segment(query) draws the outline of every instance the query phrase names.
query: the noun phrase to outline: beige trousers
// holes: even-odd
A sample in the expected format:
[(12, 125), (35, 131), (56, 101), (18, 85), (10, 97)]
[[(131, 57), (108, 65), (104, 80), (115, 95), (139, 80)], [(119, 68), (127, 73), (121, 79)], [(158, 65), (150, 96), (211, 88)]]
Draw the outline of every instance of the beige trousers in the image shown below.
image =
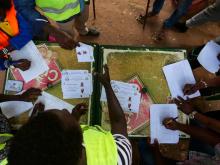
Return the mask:
[(56, 23), (58, 27), (58, 28), (72, 36), (75, 41), (78, 36), (78, 32), (80, 35), (84, 35), (87, 34), (88, 30), (87, 26), (86, 25), (87, 20), (88, 22), (89, 14), (89, 5), (85, 5), (84, 11), (78, 16), (70, 21), (65, 23), (58, 23), (58, 22)]

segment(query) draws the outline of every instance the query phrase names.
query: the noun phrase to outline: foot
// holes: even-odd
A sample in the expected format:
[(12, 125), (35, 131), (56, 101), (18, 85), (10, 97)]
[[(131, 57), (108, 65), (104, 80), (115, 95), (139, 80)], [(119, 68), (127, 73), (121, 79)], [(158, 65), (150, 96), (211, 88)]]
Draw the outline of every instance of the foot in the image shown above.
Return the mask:
[(188, 30), (188, 26), (187, 28), (185, 21), (184, 23), (179, 22), (174, 25), (174, 26), (179, 32), (184, 33)]
[(100, 34), (100, 32), (93, 28), (88, 28), (88, 32), (86, 34), (82, 34), (82, 36), (87, 36), (98, 37)]

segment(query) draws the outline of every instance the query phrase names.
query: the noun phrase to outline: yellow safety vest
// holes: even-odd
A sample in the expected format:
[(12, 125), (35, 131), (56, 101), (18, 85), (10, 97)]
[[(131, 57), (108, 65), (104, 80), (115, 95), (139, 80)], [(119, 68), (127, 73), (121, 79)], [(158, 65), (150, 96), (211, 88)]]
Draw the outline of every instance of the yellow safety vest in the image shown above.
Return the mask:
[[(5, 134), (0, 134), (0, 150), (3, 150), (6, 146), (7, 141), (11, 139), (13, 136), (12, 134), (4, 133)], [(0, 165), (7, 165), (8, 164), (7, 159), (6, 157), (5, 160), (4, 158), (1, 162), (0, 160)]]
[(43, 11), (45, 16), (55, 21), (62, 21), (66, 20), (75, 15), (80, 13), (80, 5), (79, 0), (36, 0), (36, 5)]
[(86, 151), (87, 165), (117, 165), (118, 156), (117, 151), (117, 147), (114, 139), (111, 133), (107, 131), (105, 131), (99, 126), (88, 126), (82, 125), (81, 127), (83, 131), (83, 138), (85, 146)]

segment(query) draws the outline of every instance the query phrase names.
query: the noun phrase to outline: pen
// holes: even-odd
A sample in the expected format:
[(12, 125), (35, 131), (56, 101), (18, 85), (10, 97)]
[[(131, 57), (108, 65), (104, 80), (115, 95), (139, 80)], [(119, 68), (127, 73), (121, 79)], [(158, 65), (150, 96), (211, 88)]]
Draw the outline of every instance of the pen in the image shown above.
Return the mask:
[(178, 119), (178, 117), (177, 117), (173, 119), (171, 119), (164, 124), (168, 125), (169, 124), (174, 120)]

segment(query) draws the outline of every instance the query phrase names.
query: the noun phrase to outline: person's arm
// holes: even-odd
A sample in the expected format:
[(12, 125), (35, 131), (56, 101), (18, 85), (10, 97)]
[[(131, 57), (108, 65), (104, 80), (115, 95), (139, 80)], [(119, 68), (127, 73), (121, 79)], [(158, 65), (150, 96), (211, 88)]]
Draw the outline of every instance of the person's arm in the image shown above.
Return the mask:
[(95, 75), (97, 75), (99, 80), (102, 84), (104, 86), (106, 93), (108, 106), (110, 121), (111, 126), (111, 130), (112, 134), (121, 134), (127, 137), (128, 137), (127, 130), (127, 125), (124, 113), (116, 96), (111, 86), (109, 72), (107, 65), (104, 66), (105, 73), (103, 74), (95, 73)]
[(175, 130), (179, 130), (188, 134), (196, 139), (197, 139), (207, 144), (209, 144), (214, 147), (214, 146), (220, 142), (220, 135), (214, 132), (204, 128), (199, 128), (201, 127), (187, 125), (176, 122), (173, 118), (167, 118), (169, 119), (165, 119), (163, 123), (167, 129)]
[(20, 95), (10, 95), (0, 94), (0, 102), (13, 101), (23, 101), (32, 102), (37, 100), (38, 96), (42, 95), (41, 94), (41, 90), (39, 89), (33, 88), (31, 88), (29, 89)]
[(187, 84), (185, 85), (183, 90), (184, 94), (185, 95), (189, 95), (194, 93), (198, 91), (199, 90), (209, 87), (216, 87), (220, 86), (220, 77), (215, 77), (215, 78), (208, 80), (205, 81), (203, 80), (200, 81), (195, 84)]
[[(207, 127), (211, 129), (220, 133), (220, 121), (213, 119), (202, 114), (197, 112), (194, 116), (194, 119), (199, 121), (200, 123), (205, 125)], [(175, 104), (176, 104), (181, 111), (187, 115), (191, 114), (195, 110), (192, 105), (191, 106), (190, 100), (185, 100), (181, 97), (178, 97), (178, 99), (174, 99)]]
[(217, 120), (206, 116), (202, 114), (197, 112), (194, 116), (194, 119), (198, 120), (198, 121), (214, 131), (220, 133), (220, 121)]

